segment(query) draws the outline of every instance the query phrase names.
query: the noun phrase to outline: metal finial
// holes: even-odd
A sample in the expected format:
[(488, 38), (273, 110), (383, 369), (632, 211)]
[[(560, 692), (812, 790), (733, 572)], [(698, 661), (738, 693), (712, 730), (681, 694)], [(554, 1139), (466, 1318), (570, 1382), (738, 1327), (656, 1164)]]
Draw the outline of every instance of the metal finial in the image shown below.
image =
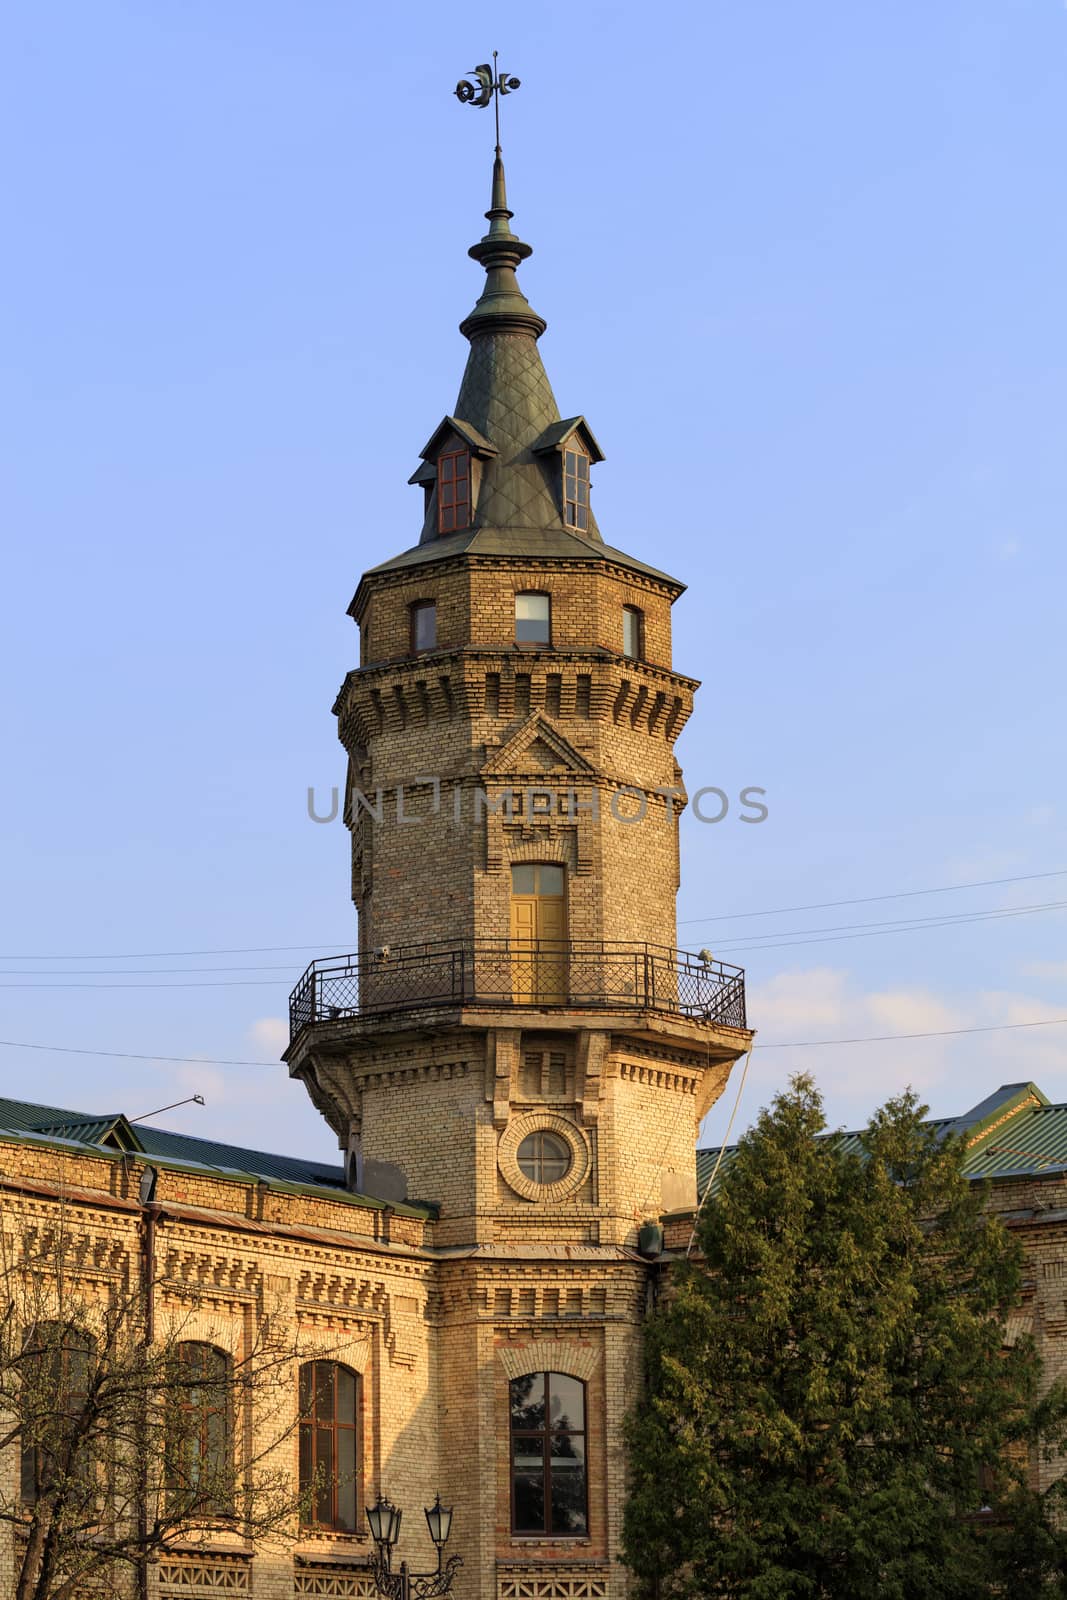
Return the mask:
[(470, 75), (476, 82), (463, 79), (458, 83), (454, 92), (460, 102), (484, 108), (492, 101), (494, 106), (496, 137), (496, 150), (499, 155), (500, 147), (499, 97), (512, 92), (521, 86), (519, 79), (498, 71), (498, 53), (494, 50), (492, 67), (487, 62), (472, 69)]

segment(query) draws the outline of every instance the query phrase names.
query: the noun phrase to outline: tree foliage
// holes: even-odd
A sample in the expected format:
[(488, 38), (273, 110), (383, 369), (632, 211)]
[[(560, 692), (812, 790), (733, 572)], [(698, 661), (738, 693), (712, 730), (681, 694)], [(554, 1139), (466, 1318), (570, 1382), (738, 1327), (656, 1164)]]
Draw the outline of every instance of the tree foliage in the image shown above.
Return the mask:
[(123, 1596), (144, 1587), (145, 1562), (176, 1542), (204, 1535), (256, 1540), (290, 1527), (301, 1507), (284, 1444), (294, 1429), (292, 1394), (294, 1352), (263, 1317), (231, 1353), (224, 1334), (213, 1337), (206, 1308), (185, 1284), (177, 1301), (164, 1281), (133, 1281), (97, 1259), (92, 1239), (59, 1210), (46, 1221), (25, 1223), (3, 1234), (0, 1249), (0, 1456), (17, 1451), (21, 1471), (0, 1473), (0, 1519), (16, 1529), (16, 1600), (66, 1600), (86, 1594)]
[(962, 1171), (963, 1145), (923, 1122), (924, 1108), (909, 1094), (888, 1103), (872, 1120), (857, 1151), (826, 1132), (821, 1100), (810, 1078), (799, 1077), (743, 1139), (697, 1224), (698, 1260), (679, 1265), (647, 1332), (647, 1390), (628, 1422), (634, 1485), (625, 1515), (624, 1551), (645, 1590), (667, 1598), (727, 1596), (756, 1600), (832, 1597), (842, 1600), (942, 1600), (1008, 1593), (1015, 1599), (1067, 1593), (1065, 1542), (1056, 1525), (1057, 1489), (1041, 1497), (1027, 1484), (1026, 1451), (1058, 1452), (1064, 1444), (1065, 1398), (1058, 1388), (1039, 1400), (1041, 1374), (1031, 1340), (1003, 1343), (1004, 1316), (1021, 1298), (1020, 1250)]

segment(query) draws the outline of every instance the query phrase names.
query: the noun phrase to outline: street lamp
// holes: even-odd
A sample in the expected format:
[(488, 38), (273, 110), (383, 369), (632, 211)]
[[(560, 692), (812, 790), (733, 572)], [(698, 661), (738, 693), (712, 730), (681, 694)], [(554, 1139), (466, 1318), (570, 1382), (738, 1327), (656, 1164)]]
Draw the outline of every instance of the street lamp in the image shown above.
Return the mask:
[(372, 1572), (377, 1590), (389, 1600), (428, 1600), (450, 1594), (457, 1566), (462, 1565), (462, 1557), (454, 1555), (444, 1562), (443, 1548), (450, 1535), (454, 1509), (442, 1505), (438, 1493), (433, 1506), (425, 1509), (428, 1531), (437, 1551), (437, 1568), (432, 1573), (411, 1573), (404, 1560), (396, 1573), (391, 1570), (392, 1552), (400, 1533), (403, 1511), (381, 1494), (374, 1506), (365, 1509), (376, 1552)]

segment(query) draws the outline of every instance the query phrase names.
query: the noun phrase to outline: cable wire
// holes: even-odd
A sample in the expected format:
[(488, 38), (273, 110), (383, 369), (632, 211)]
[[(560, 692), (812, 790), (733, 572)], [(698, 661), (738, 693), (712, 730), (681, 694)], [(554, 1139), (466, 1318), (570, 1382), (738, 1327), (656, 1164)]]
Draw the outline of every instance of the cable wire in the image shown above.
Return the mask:
[[(821, 909), (827, 909), (978, 888), (1034, 881), (1067, 875), (1067, 868), (1030, 874), (938, 886), (823, 902), (795, 905), (681, 920), (680, 926), (747, 919)], [(41, 954), (0, 953), (0, 960), (38, 961), (71, 960), (81, 961), (167, 959), (228, 955), (332, 950), (341, 952), (353, 943), (353, 936), (347, 935), (344, 939), (282, 946), (237, 947), (152, 951), (89, 953), (54, 952)]]
[[(898, 923), (840, 925), (864, 931), (834, 933), (821, 929), (795, 930), (815, 937), (789, 938), (776, 942), (759, 942), (755, 940), (736, 944), (728, 944), (715, 953), (724, 956), (792, 948), (799, 946), (832, 942), (848, 942), (852, 940), (906, 932), (927, 931), (944, 927), (963, 927), (971, 924), (1031, 915), (1045, 911), (1059, 911), (1067, 908), (1067, 902), (1050, 902), (1028, 907), (998, 909), (957, 914), (944, 918), (912, 919)], [(764, 940), (773, 940), (775, 935), (758, 936)]]
[(351, 945), (353, 936), (349, 936), (342, 940), (285, 946), (243, 947), (220, 949), (181, 950), (84, 954), (59, 953), (41, 954), (0, 954), (0, 960), (24, 960), (28, 961), (65, 960), (94, 961), (120, 959), (156, 959), (206, 956), (315, 950), (333, 950), (340, 951)]
[(999, 886), (1067, 875), (1067, 868), (991, 880), (981, 880), (960, 884), (945, 885), (906, 891), (899, 891), (835, 901), (783, 907), (682, 920), (679, 925), (739, 920), (757, 917), (820, 909), (827, 909), (963, 890), (980, 887)]
[(276, 1068), (280, 1062), (273, 1062), (197, 1057), (176, 1057), (167, 1055), (101, 1050), (0, 1039), (0, 1046), (22, 1049), (61, 1053), (71, 1053), (90, 1056), (147, 1061), (156, 1061), (203, 1066), (232, 1066), (266, 1068)]
[(1067, 1016), (1008, 1024), (978, 1026), (950, 1029), (849, 1038), (838, 1038), (808, 1041), (774, 1042), (763, 1044), (756, 1043), (752, 1048), (762, 1050), (803, 1048), (933, 1038), (1017, 1030), (1059, 1025), (1067, 1025)]
[(746, 1053), (745, 1061), (734, 1103), (723, 1139), (720, 1144), (714, 1168), (701, 1196), (695, 1212), (691, 1232), (686, 1251), (686, 1261), (690, 1257), (701, 1210), (705, 1199), (713, 1188), (741, 1100), (751, 1060), (753, 1046)]

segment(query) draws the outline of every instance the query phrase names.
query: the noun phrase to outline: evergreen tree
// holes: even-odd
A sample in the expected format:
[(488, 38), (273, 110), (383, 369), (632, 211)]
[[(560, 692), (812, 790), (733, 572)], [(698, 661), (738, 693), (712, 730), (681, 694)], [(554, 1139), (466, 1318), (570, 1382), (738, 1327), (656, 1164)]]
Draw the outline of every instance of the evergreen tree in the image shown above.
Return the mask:
[(696, 1260), (678, 1266), (647, 1328), (647, 1389), (628, 1425), (634, 1482), (625, 1517), (625, 1555), (645, 1591), (666, 1598), (726, 1596), (739, 1599), (942, 1600), (1009, 1593), (1013, 1600), (1067, 1593), (1064, 1537), (1057, 1531), (1053, 1491), (1043, 1498), (1027, 1486), (1026, 1448), (1060, 1449), (1067, 1403), (1058, 1388), (1039, 1401), (1040, 1372), (1031, 1340), (1003, 1348), (1003, 1318), (1020, 1297), (1020, 1250), (1001, 1223), (986, 1214), (984, 1190), (962, 1175), (963, 1143), (923, 1124), (924, 1110), (909, 1093), (877, 1112), (856, 1150), (826, 1132), (822, 1102), (810, 1078), (798, 1076), (742, 1140), (698, 1221)]

